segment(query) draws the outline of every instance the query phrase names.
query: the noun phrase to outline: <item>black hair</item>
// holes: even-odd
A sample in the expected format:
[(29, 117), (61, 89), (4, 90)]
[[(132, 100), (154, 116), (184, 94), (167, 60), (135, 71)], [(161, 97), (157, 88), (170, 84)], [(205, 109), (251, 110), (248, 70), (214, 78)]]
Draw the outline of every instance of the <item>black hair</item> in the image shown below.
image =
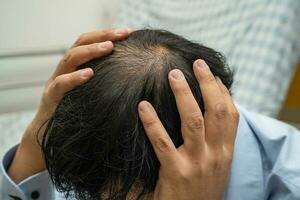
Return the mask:
[(198, 83), (192, 69), (193, 62), (197, 59), (205, 60), (213, 74), (221, 79), (225, 86), (229, 89), (233, 80), (233, 76), (222, 54), (212, 49), (190, 41), (180, 36), (164, 30), (155, 30), (145, 29), (132, 32), (127, 39), (115, 42), (113, 52), (109, 55), (95, 59), (79, 67), (83, 68), (90, 67), (94, 70), (94, 77), (86, 83), (65, 94), (62, 100), (48, 123), (42, 145), (42, 149), (50, 176), (58, 191), (64, 192), (66, 197), (73, 196), (78, 199), (110, 199), (114, 200), (125, 199), (135, 194), (133, 199), (142, 199), (154, 190), (158, 176), (160, 164), (148, 139), (138, 115), (137, 105), (140, 101), (147, 100), (153, 105), (160, 119), (177, 148), (183, 143), (181, 132), (181, 123), (174, 96), (168, 82), (168, 74), (170, 70), (177, 68), (183, 72), (202, 111), (205, 112)]

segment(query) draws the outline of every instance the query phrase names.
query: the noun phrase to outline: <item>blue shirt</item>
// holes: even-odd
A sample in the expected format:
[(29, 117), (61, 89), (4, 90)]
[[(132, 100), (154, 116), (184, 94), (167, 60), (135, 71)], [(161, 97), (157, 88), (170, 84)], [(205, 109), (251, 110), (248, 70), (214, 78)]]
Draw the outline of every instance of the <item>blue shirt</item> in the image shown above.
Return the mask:
[[(238, 109), (240, 114), (240, 118), (235, 145), (231, 172), (228, 186), (223, 196), (223, 200), (300, 200), (300, 132), (296, 128), (271, 118), (250, 112), (239, 106)], [(13, 199), (17, 199), (28, 200), (38, 196), (43, 200), (64, 200), (63, 195), (56, 192), (49, 178), (47, 171), (36, 174), (16, 185), (7, 175), (7, 171), (15, 154), (17, 147), (12, 147), (4, 156), (1, 163), (0, 176), (0, 200)]]

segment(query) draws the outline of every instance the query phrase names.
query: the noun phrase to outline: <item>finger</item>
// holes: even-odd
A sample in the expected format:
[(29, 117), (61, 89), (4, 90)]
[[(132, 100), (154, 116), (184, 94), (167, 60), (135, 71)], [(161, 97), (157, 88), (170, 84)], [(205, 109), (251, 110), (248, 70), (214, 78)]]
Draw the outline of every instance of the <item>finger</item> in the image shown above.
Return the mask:
[(146, 101), (143, 101), (139, 103), (138, 108), (140, 118), (147, 136), (149, 139), (159, 160), (161, 165), (170, 166), (174, 164), (177, 159), (178, 153), (177, 155), (177, 150), (175, 146), (166, 131), (159, 119), (154, 109), (151, 105), (151, 104)]
[(54, 104), (58, 103), (62, 98), (65, 93), (71, 90), (77, 86), (79, 86), (83, 84), (89, 80), (93, 75), (93, 70), (90, 68), (86, 68), (84, 69), (78, 70), (74, 72), (58, 76), (54, 79), (49, 87), (48, 92), (47, 98), (52, 100)]
[(222, 82), (220, 78), (217, 76), (215, 78), (218, 86), (219, 86), (220, 91), (224, 94), (225, 97), (229, 97), (228, 96), (230, 97), (230, 93), (228, 89), (226, 87)]
[(239, 114), (230, 94), (230, 93), (219, 77), (216, 77), (217, 83), (220, 89), (224, 95), (225, 101), (227, 102), (229, 113), (230, 113), (228, 117), (230, 122), (227, 124), (228, 128), (227, 134), (224, 135), (224, 139), (225, 143), (226, 144), (230, 147), (233, 147), (235, 141), (239, 119)]
[(205, 117), (205, 129), (206, 127), (205, 136), (207, 142), (216, 148), (221, 148), (225, 143), (232, 147), (233, 145), (236, 132), (238, 114), (232, 101), (229, 93), (226, 87), (222, 84), (220, 80), (216, 80), (206, 64), (203, 60), (197, 60), (194, 64), (194, 71), (197, 78), (199, 82), (205, 106), (206, 110)]
[(133, 30), (128, 28), (125, 28), (121, 29), (109, 29), (93, 31), (94, 32), (83, 33), (76, 41), (71, 48), (79, 46), (84, 45), (106, 41), (113, 41), (125, 39)]
[(202, 95), (203, 101), (204, 99), (205, 110), (209, 112), (210, 111), (215, 109), (216, 104), (220, 103), (220, 101), (222, 101), (223, 96), (215, 78), (205, 61), (200, 59), (196, 61), (195, 60), (193, 67), (195, 75), (199, 83)]
[(220, 148), (223, 143), (223, 133), (226, 131), (222, 128), (226, 127), (226, 123), (228, 122), (228, 106), (224, 98), (224, 95), (221, 90), (214, 76), (210, 70), (207, 64), (202, 60), (198, 60), (194, 62), (193, 68), (195, 75), (199, 83), (200, 88), (205, 107), (205, 137), (208, 142), (213, 145)]
[(182, 130), (184, 141), (185, 146), (187, 146), (191, 149), (198, 151), (198, 147), (202, 146), (204, 139), (204, 122), (203, 118), (202, 113), (198, 104), (194, 97), (192, 92), (185, 78), (183, 73), (177, 69), (173, 69), (169, 74), (169, 79), (170, 85), (175, 97), (178, 110), (181, 118)]
[(87, 62), (95, 58), (103, 56), (108, 54), (112, 51), (113, 47), (113, 43), (111, 41), (108, 41), (100, 43), (95, 43), (88, 45), (79, 46), (71, 49), (68, 51), (60, 62), (57, 68), (52, 76), (52, 79), (62, 74), (73, 72), (78, 66)]

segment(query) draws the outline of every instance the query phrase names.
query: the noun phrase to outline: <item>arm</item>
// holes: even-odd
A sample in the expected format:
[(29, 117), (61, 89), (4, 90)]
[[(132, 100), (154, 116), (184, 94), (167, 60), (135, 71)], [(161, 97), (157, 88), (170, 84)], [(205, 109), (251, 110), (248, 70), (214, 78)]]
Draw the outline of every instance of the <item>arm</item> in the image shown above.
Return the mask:
[[(34, 118), (27, 128), (18, 147), (10, 154), (11, 159), (7, 163), (10, 165), (6, 166), (2, 165), (2, 171), (3, 175), (0, 174), (2, 185), (0, 189), (0, 196), (2, 196), (5, 191), (6, 185), (10, 184), (9, 188), (15, 188), (15, 191), (22, 192), (19, 186), (27, 183), (31, 185), (24, 187), (25, 189), (31, 186), (33, 178), (34, 179), (44, 175), (43, 171), (46, 169), (45, 163), (43, 157), (39, 143), (43, 135), (44, 129), (40, 127), (45, 127), (45, 122), (51, 117), (64, 93), (86, 82), (93, 76), (93, 72), (90, 68), (78, 70), (75, 69), (80, 65), (94, 58), (106, 55), (112, 51), (113, 47), (112, 41), (123, 39), (127, 37), (130, 31), (129, 29), (107, 29), (83, 34), (74, 44), (65, 55), (58, 65), (55, 71), (46, 83), (40, 104), (37, 112)], [(45, 180), (50, 183), (48, 178), (44, 179)]]
[(169, 75), (169, 82), (175, 96), (178, 109), (181, 119), (182, 134), (184, 140), (184, 144), (176, 149), (153, 108), (148, 102), (144, 101), (139, 104), (139, 113), (148, 137), (152, 145), (161, 164), (158, 181), (155, 190), (151, 199), (158, 200), (199, 200), (203, 199), (210, 200), (216, 200), (221, 199), (226, 186), (230, 168), (237, 128), (239, 115), (232, 101), (228, 91), (218, 78), (215, 79), (204, 61), (199, 60), (194, 63), (194, 72), (199, 83), (204, 101), (206, 113), (203, 116), (199, 107), (186, 81), (182, 72), (176, 69), (171, 71)]

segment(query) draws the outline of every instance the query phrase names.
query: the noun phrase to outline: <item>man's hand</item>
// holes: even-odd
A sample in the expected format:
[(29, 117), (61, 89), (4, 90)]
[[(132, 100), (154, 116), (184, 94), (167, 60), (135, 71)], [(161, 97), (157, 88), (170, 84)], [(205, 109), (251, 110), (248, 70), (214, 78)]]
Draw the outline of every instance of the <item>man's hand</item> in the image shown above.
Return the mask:
[(23, 136), (14, 159), (8, 171), (9, 176), (17, 183), (36, 173), (46, 169), (40, 146), (37, 139), (37, 134), (39, 131), (39, 140), (43, 137), (44, 129), (39, 129), (46, 126), (45, 122), (50, 118), (65, 93), (89, 80), (93, 75), (92, 69), (88, 68), (75, 71), (78, 66), (92, 59), (109, 54), (113, 48), (113, 41), (124, 39), (128, 36), (131, 31), (130, 29), (108, 29), (106, 30), (101, 30), (82, 34), (69, 50), (67, 52), (59, 63), (53, 74), (46, 83), (41, 101), (36, 115), (27, 128)]
[(219, 79), (214, 77), (206, 63), (202, 60), (196, 60), (193, 67), (195, 75), (200, 85), (206, 111), (203, 117), (200, 109), (181, 71), (177, 69), (173, 70), (169, 73), (169, 79), (170, 85), (175, 96), (178, 109), (181, 119), (182, 135), (185, 142), (177, 150), (150, 103), (143, 101), (139, 104), (139, 114), (147, 135), (161, 164), (158, 181), (152, 197), (155, 200), (220, 200), (225, 189), (230, 170), (231, 163), (239, 116), (230, 96), (229, 92)]

